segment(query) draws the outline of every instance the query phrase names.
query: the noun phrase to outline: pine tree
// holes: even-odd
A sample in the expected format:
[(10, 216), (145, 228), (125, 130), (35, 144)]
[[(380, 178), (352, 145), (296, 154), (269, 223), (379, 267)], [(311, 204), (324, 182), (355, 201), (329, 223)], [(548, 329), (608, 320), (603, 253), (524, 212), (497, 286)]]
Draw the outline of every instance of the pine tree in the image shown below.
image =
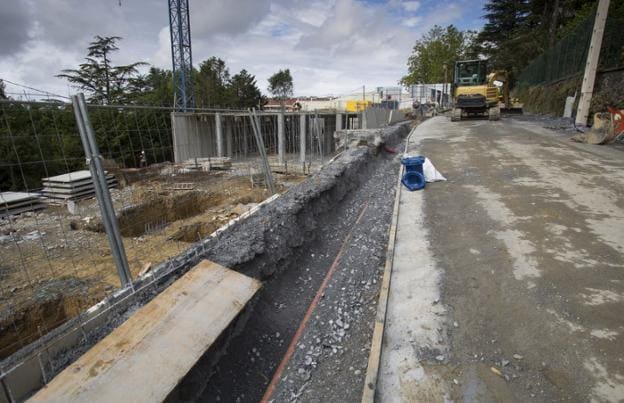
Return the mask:
[(122, 38), (117, 36), (107, 37), (98, 36), (90, 43), (85, 63), (80, 64), (79, 69), (64, 69), (57, 77), (66, 79), (88, 93), (89, 102), (100, 104), (110, 104), (123, 102), (126, 88), (132, 78), (138, 74), (137, 67), (147, 63), (138, 62), (127, 65), (113, 65), (110, 56), (114, 52), (118, 50), (116, 43)]
[(229, 84), (230, 99), (232, 100), (232, 106), (243, 109), (248, 108), (255, 107), (257, 108), (261, 106), (263, 102), (263, 98), (260, 91), (257, 86), (255, 77), (243, 69), (237, 74), (233, 76)]
[(195, 81), (195, 102), (197, 107), (225, 107), (230, 104), (227, 88), (230, 80), (230, 75), (229, 70), (223, 60), (214, 56), (200, 63), (198, 70), (194, 70), (193, 77)]

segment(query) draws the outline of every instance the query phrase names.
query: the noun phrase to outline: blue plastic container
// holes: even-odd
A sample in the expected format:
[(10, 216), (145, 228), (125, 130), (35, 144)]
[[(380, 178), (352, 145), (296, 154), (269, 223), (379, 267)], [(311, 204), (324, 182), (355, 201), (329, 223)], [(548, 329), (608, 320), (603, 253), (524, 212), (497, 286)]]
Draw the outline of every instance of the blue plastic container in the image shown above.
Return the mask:
[(425, 161), (425, 157), (421, 156), (417, 156), (413, 157), (402, 157), (401, 162), (405, 167), (405, 172), (401, 180), (403, 184), (408, 190), (413, 191), (422, 189), (425, 187), (426, 183), (423, 171), (423, 165)]

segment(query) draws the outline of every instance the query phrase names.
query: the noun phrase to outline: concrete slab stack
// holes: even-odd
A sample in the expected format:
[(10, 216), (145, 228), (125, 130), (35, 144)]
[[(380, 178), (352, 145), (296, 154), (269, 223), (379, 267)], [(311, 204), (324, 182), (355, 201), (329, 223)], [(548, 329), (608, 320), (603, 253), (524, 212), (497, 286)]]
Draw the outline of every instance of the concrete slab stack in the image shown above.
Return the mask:
[(34, 193), (18, 192), (0, 192), (0, 219), (11, 215), (15, 215), (27, 212), (39, 210), (45, 208), (45, 204), (43, 204), (39, 195)]
[(211, 157), (207, 158), (192, 158), (187, 160), (182, 164), (183, 168), (189, 171), (201, 171), (208, 172), (212, 170), (227, 170), (232, 168), (232, 163), (231, 158), (227, 157)]
[[(95, 196), (95, 190), (90, 171), (86, 170), (80, 170), (61, 175), (41, 179), (44, 187), (42, 191), (46, 201), (51, 204), (64, 204), (67, 202), (91, 197)], [(116, 179), (112, 174), (107, 174), (107, 183), (109, 188), (115, 187), (117, 183)]]

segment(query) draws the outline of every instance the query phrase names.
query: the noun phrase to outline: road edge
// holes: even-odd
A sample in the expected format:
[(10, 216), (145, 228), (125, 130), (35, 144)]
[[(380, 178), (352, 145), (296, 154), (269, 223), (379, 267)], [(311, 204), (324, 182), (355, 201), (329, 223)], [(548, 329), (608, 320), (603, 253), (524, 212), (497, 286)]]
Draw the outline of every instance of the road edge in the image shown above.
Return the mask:
[[(381, 359), (382, 345), (385, 328), (385, 323), (390, 286), (394, 257), (394, 250), (398, 221), (398, 215), (402, 188), (401, 181), (404, 169), (402, 164), (398, 174), (391, 226), (389, 232), (389, 238), (383, 277), (378, 302), (373, 335), (370, 350), (362, 396), (361, 403), (373, 403), (375, 399), (379, 369)], [(407, 136), (405, 150), (416, 128), (415, 126)]]

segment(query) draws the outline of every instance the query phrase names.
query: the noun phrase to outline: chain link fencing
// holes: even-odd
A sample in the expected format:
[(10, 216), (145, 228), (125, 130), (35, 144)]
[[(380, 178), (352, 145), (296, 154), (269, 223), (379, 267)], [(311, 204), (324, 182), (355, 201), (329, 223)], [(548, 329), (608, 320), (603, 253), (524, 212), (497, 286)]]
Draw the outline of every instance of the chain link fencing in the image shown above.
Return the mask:
[[(80, 320), (83, 313), (95, 304), (112, 297), (122, 286), (100, 208), (100, 201), (96, 197), (72, 104), (5, 100), (0, 103), (0, 361), (0, 374), (7, 370), (11, 355), (72, 318)], [(261, 160), (248, 111), (218, 111), (200, 110), (184, 115), (185, 133), (179, 136), (178, 115), (168, 108), (87, 105), (88, 114), (105, 173), (104, 183), (108, 185), (132, 280), (145, 276), (155, 267), (169, 261), (270, 196), (262, 171)], [(333, 135), (336, 128), (357, 128), (358, 115), (319, 112), (281, 113), (258, 112), (262, 136), (277, 191), (284, 192), (335, 155)], [(44, 380), (50, 363), (40, 363)]]
[[(583, 20), (553, 47), (547, 50), (530, 63), (519, 76), (518, 81), (519, 86), (532, 86), (551, 83), (573, 77), (583, 73), (594, 25), (595, 13), (593, 13)], [(603, 39), (598, 69), (600, 71), (606, 71), (624, 68), (624, 43), (621, 38), (621, 31), (624, 24), (624, 19), (616, 15), (610, 14), (607, 19)]]

